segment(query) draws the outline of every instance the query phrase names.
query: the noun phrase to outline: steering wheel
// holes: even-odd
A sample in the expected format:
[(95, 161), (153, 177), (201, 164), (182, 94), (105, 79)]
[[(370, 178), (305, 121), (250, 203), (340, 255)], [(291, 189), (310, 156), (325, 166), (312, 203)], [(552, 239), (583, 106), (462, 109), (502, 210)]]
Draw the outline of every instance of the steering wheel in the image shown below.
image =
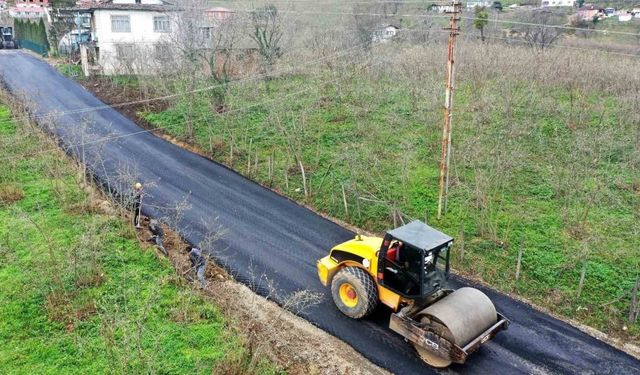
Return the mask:
[(395, 266), (403, 275), (407, 276), (409, 280), (419, 287), (420, 283), (413, 275), (412, 275), (405, 270), (404, 267), (392, 260), (387, 258), (385, 258), (385, 262), (387, 262), (391, 263), (391, 265)]
[(442, 276), (436, 269), (425, 274), (425, 277), (431, 287), (434, 288), (441, 286), (442, 286), (443, 281), (444, 281)]

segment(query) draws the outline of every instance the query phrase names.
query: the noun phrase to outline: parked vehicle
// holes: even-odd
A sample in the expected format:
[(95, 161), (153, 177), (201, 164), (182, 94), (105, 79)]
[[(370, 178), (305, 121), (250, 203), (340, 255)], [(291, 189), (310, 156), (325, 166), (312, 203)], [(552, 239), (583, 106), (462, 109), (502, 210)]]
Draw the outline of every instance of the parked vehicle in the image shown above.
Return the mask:
[(2, 41), (1, 39), (0, 47), (6, 49), (13, 49), (17, 47), (13, 34), (13, 28), (11, 27), (0, 27), (2, 36)]

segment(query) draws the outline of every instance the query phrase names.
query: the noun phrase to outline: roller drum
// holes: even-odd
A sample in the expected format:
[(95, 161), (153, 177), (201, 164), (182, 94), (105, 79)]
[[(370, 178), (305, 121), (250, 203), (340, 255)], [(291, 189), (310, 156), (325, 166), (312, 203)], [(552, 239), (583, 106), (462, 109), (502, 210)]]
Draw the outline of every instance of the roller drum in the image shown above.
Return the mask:
[(456, 344), (461, 347), (463, 347), (497, 322), (497, 312), (491, 300), (483, 293), (475, 288), (465, 287), (455, 291), (439, 301), (423, 310), (420, 314), (422, 316), (427, 316), (442, 323), (446, 328), (447, 332), (446, 336)]

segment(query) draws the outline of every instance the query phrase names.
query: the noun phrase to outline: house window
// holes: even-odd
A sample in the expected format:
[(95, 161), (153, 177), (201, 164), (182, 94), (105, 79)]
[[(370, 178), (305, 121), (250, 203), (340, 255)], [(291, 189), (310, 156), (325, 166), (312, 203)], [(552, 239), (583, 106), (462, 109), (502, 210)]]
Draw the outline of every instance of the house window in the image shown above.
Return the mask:
[(171, 32), (170, 31), (170, 25), (168, 17), (164, 16), (157, 16), (153, 17), (153, 24), (154, 32), (163, 33)]
[(201, 29), (201, 34), (204, 39), (207, 40), (211, 39), (212, 35), (212, 28), (210, 27), (204, 27), (202, 28)]
[(130, 32), (130, 17), (127, 15), (112, 15), (111, 18), (112, 32)]
[(115, 45), (116, 49), (116, 56), (120, 59), (122, 60), (127, 59), (132, 59), (134, 56), (135, 52), (134, 45), (132, 44), (117, 44)]

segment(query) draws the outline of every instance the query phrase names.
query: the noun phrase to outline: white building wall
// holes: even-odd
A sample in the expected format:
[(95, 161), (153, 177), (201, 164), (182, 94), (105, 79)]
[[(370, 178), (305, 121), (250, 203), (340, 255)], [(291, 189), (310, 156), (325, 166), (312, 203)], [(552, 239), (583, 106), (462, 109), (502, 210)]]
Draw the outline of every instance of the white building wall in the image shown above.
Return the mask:
[[(164, 1), (160, 0), (141, 0), (140, 4), (147, 4), (162, 5)], [(136, 4), (136, 0), (113, 0), (112, 3), (115, 4)]]
[(576, 0), (542, 0), (541, 3), (541, 7), (571, 7), (575, 6)]
[[(146, 64), (150, 55), (154, 53), (154, 44), (169, 37), (170, 33), (154, 32), (154, 17), (162, 16), (171, 17), (165, 13), (152, 11), (126, 10), (94, 10), (94, 39), (99, 49), (99, 62), (105, 74), (130, 73), (143, 73), (151, 68)], [(122, 16), (129, 16), (130, 32), (112, 32), (111, 15)], [(132, 51), (125, 56), (121, 55), (123, 51)]]

